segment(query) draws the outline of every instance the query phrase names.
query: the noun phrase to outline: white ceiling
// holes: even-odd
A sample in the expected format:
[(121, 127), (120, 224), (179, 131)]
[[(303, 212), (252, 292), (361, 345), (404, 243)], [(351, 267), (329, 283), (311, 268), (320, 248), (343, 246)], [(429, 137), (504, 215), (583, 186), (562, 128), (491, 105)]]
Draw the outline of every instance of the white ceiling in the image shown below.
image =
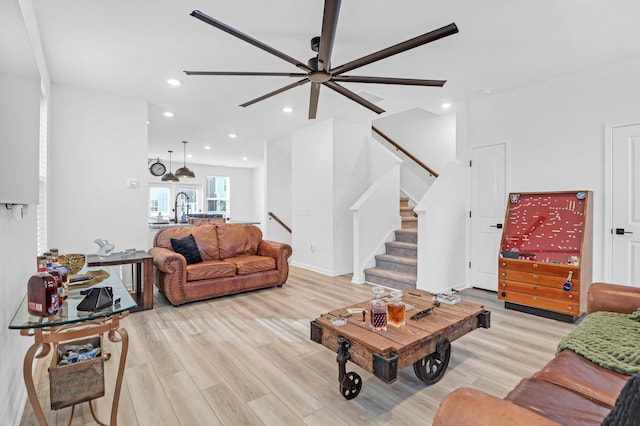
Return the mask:
[[(175, 150), (174, 160), (182, 159), (182, 140), (190, 141), (187, 150), (195, 163), (254, 166), (262, 160), (262, 141), (284, 135), (309, 123), (307, 116), (310, 85), (304, 85), (245, 108), (236, 106), (295, 81), (287, 77), (240, 77), (184, 76), (183, 70), (300, 72), (292, 65), (188, 15), (195, 8), (305, 63), (313, 55), (308, 40), (320, 34), (323, 0), (109, 0), (32, 0), (52, 82), (120, 94), (149, 101), (149, 157), (167, 158), (167, 149)], [(384, 98), (378, 105), (387, 110), (386, 116), (418, 106), (437, 113), (441, 101), (459, 102), (481, 96), (484, 88), (497, 93), (640, 55), (640, 2), (636, 0), (343, 0), (332, 58), (333, 67), (453, 22), (458, 26), (460, 33), (350, 72), (346, 74), (449, 80), (443, 88), (358, 84), (344, 84), (356, 93), (365, 92)], [(0, 73), (37, 75), (16, 0), (0, 1)], [(317, 120), (338, 116), (359, 120), (374, 120), (378, 115), (323, 86), (320, 96)], [(184, 84), (176, 88), (165, 83), (168, 78), (179, 78)], [(160, 114), (168, 109), (176, 115), (170, 120)], [(290, 105), (295, 111), (287, 116), (280, 109)], [(229, 132), (239, 135), (234, 141), (228, 137)]]

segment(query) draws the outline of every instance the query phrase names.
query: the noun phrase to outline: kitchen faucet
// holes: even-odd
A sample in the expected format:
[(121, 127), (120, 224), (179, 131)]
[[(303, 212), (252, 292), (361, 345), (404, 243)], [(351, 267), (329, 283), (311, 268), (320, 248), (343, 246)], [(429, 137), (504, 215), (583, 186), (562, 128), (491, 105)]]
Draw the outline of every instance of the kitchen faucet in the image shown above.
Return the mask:
[(189, 201), (190, 199), (187, 193), (181, 191), (181, 192), (177, 193), (174, 205), (174, 219), (175, 223), (178, 223), (178, 216), (177, 212), (178, 200), (180, 196), (180, 195), (184, 195), (185, 198), (186, 196), (186, 210), (187, 210), (186, 214), (188, 217), (189, 211)]

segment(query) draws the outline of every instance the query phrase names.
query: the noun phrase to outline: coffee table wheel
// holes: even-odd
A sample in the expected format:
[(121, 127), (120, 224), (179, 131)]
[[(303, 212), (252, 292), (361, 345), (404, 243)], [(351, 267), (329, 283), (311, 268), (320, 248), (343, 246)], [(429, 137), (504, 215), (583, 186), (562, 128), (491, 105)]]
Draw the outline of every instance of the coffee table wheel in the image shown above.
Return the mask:
[(434, 384), (442, 378), (447, 368), (450, 359), (451, 347), (450, 343), (448, 339), (445, 339), (437, 343), (436, 351), (413, 364), (415, 375), (428, 386)]
[(362, 387), (362, 381), (361, 376), (354, 372), (348, 372), (340, 384), (340, 391), (342, 395), (345, 399), (350, 400), (356, 397), (359, 393)]

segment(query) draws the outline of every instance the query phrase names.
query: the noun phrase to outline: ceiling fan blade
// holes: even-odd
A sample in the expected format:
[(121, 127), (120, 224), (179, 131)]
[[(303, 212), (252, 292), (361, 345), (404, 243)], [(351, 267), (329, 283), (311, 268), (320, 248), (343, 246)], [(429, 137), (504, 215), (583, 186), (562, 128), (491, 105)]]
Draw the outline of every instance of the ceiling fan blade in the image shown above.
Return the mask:
[(239, 106), (246, 107), (273, 96), (301, 85), (310, 81), (306, 78), (298, 81), (271, 92), (242, 104)]
[(308, 72), (313, 71), (308, 66), (300, 61), (281, 52), (276, 49), (269, 46), (252, 37), (237, 30), (205, 14), (198, 10), (193, 10), (190, 15), (221, 30), (255, 46), (284, 60)]
[(348, 98), (356, 102), (378, 114), (385, 112), (386, 111), (371, 102), (363, 98), (350, 90), (343, 87), (332, 81), (328, 81), (322, 84), (328, 87)]
[(330, 68), (330, 62), (335, 38), (335, 34), (337, 26), (341, 0), (325, 0), (322, 28), (318, 54), (318, 70), (328, 72)]
[(312, 82), (310, 96), (309, 112), (308, 119), (315, 119), (316, 117), (319, 97), (320, 89), (321, 84)]
[(364, 76), (345, 76), (340, 75), (332, 77), (334, 81), (350, 83), (366, 83), (389, 84), (423, 86), (431, 86), (442, 87), (446, 82), (446, 80), (431, 80), (423, 79), (401, 78), (376, 77)]
[(448, 25), (408, 40), (373, 53), (339, 66), (331, 70), (331, 74), (335, 76), (377, 61), (397, 54), (456, 33), (458, 33), (458, 29), (454, 22)]
[(183, 71), (187, 75), (203, 75), (226, 76), (273, 76), (296, 77), (306, 77), (307, 74), (301, 73), (294, 73), (272, 72), (235, 72), (213, 71)]

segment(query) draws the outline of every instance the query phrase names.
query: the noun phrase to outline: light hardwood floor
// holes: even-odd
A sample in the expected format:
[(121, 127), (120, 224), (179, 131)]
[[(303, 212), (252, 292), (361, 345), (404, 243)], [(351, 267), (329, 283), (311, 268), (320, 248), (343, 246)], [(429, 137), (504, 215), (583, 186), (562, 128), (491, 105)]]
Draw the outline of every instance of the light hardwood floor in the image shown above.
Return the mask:
[[(328, 277), (293, 266), (286, 286), (173, 307), (156, 290), (154, 310), (132, 313), (121, 323), (129, 332), (130, 345), (118, 416), (119, 425), (429, 425), (442, 398), (455, 389), (463, 386), (474, 387), (503, 398), (522, 378), (536, 372), (553, 357), (556, 345), (575, 325), (503, 309), (495, 293), (474, 289), (463, 290), (463, 299), (483, 304), (491, 312), (491, 328), (476, 330), (454, 342), (449, 368), (441, 381), (428, 387), (416, 378), (411, 367), (399, 372), (397, 381), (389, 385), (349, 362), (346, 371), (356, 371), (363, 379), (363, 388), (357, 398), (347, 401), (339, 393), (336, 354), (309, 339), (309, 321), (339, 306), (367, 300), (372, 294), (368, 285), (352, 285), (349, 277)], [(48, 409), (48, 381), (46, 371), (47, 359), (39, 363), (36, 374), (40, 374), (38, 389), (50, 425), (63, 425), (69, 422), (70, 408), (54, 411)], [(100, 420), (108, 420), (111, 401), (109, 392), (113, 387), (119, 348), (108, 341), (106, 349), (114, 355), (105, 365), (107, 396), (95, 401)], [(86, 403), (76, 407), (73, 425), (94, 424)], [(27, 402), (21, 425), (37, 424), (31, 408)]]

